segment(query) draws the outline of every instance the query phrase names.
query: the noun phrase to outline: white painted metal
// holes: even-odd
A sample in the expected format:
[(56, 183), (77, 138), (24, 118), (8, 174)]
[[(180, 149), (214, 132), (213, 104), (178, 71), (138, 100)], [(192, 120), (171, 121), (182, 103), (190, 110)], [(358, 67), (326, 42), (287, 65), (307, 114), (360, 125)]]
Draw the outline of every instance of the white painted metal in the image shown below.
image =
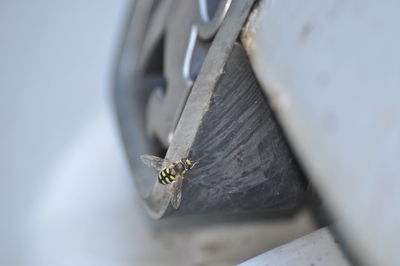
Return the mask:
[(330, 266), (349, 266), (350, 264), (344, 255), (333, 237), (327, 228), (323, 228), (303, 237), (295, 240), (257, 256), (239, 265), (242, 266), (263, 266), (267, 265), (282, 266), (290, 266), (294, 265), (299, 266), (315, 266), (319, 265)]
[(400, 55), (399, 15), (400, 1), (374, 1), (308, 0), (304, 1), (290, 0), (276, 1), (261, 1), (261, 6), (254, 12), (248, 27), (243, 33), (243, 39), (256, 73), (266, 92), (289, 138), (307, 171), (321, 193), (343, 224), (342, 229), (365, 264), (380, 265), (400, 265), (400, 255), (398, 251), (400, 244)]

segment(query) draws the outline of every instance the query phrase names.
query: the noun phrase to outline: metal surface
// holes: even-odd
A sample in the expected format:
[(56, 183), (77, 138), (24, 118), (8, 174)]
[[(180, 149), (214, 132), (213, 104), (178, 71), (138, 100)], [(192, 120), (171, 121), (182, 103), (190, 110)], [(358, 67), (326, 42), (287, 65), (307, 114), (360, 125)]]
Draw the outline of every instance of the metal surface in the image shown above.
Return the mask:
[[(196, 94), (190, 97), (182, 119), (199, 115), (201, 120), (197, 123), (190, 119), (181, 121), (178, 127), (176, 143), (169, 148), (168, 155), (173, 151), (185, 150), (190, 151), (189, 157), (198, 162), (198, 165), (188, 172), (184, 181), (181, 207), (174, 213), (179, 214), (219, 212), (220, 213), (237, 213), (255, 211), (274, 212), (294, 210), (301, 203), (305, 189), (306, 184), (282, 133), (276, 121), (265, 97), (255, 78), (246, 54), (241, 44), (235, 42), (233, 46), (222, 72), (215, 87), (211, 87), (212, 94), (210, 99), (204, 99), (203, 95)], [(187, 130), (198, 127), (192, 141), (187, 134)], [(193, 111), (192, 106), (202, 105), (202, 109)]]
[[(304, 178), (254, 75), (243, 47), (237, 40), (253, 4), (252, 0), (232, 2), (229, 9), (206, 54), (203, 64), (197, 66), (200, 71), (190, 92), (186, 86), (187, 100), (185, 95), (167, 96), (182, 93), (179, 88), (174, 88), (175, 92), (167, 91), (164, 99), (161, 90), (151, 90), (151, 86), (144, 86), (152, 83), (159, 86), (163, 81), (156, 78), (166, 72), (167, 84), (179, 85), (181, 79), (169, 73), (178, 73), (188, 65), (184, 56), (179, 58), (176, 50), (169, 50), (168, 38), (183, 38), (189, 50), (193, 47), (190, 40), (193, 36), (175, 30), (179, 25), (177, 18), (181, 16), (183, 24), (192, 25), (190, 19), (182, 18), (192, 6), (176, 1), (150, 8), (141, 6), (135, 12), (140, 12), (139, 19), (142, 15), (143, 10), (154, 10), (155, 17), (148, 15), (141, 17), (160, 22), (159, 16), (170, 22), (171, 32), (165, 31), (165, 52), (162, 45), (160, 51), (164, 51), (165, 69), (157, 68), (157, 60), (143, 59), (160, 53), (144, 52), (139, 59), (140, 64), (133, 66), (133, 75), (126, 70), (125, 61), (131, 62), (130, 51), (134, 42), (129, 40), (129, 33), (135, 38), (135, 27), (131, 26), (121, 59), (120, 67), (117, 73), (116, 101), (118, 116), (124, 141), (136, 183), (148, 211), (155, 218), (179, 215), (206, 213), (238, 213), (255, 211), (282, 212), (290, 212), (296, 209), (302, 201), (306, 185)], [(163, 151), (169, 143), (166, 158), (176, 161), (188, 157), (199, 164), (185, 174), (183, 185), (181, 206), (176, 210), (169, 206), (173, 186), (163, 186), (156, 181), (157, 173), (140, 162), (139, 155), (146, 154), (164, 156)], [(173, 135), (170, 130), (174, 124), (169, 112), (180, 104), (184, 105), (182, 115), (178, 115), (179, 121)], [(155, 36), (155, 32), (161, 32), (160, 27), (147, 21), (150, 28), (147, 36)], [(156, 8), (161, 7), (176, 11), (171, 19)], [(160, 135), (165, 128), (162, 122), (170, 128)], [(224, 2), (225, 8), (230, 3)]]
[[(176, 124), (179, 119), (194, 80), (197, 76), (208, 50), (210, 44), (209, 40), (214, 36), (223, 20), (228, 9), (231, 1), (224, 1), (218, 4), (219, 1), (211, 1), (216, 3), (215, 8), (215, 13), (210, 19), (207, 13), (206, 1), (198, 1), (198, 4), (188, 1), (168, 1), (156, 6), (156, 10), (152, 15), (148, 28), (148, 32), (142, 45), (145, 50), (138, 66), (139, 72), (151, 73), (147, 68), (152, 55), (163, 56), (161, 72), (160, 74), (165, 76), (166, 81), (163, 89), (158, 88), (151, 93), (147, 109), (147, 128), (148, 134), (159, 139), (164, 146), (168, 147), (174, 132)], [(157, 55), (160, 51), (154, 50), (157, 44), (165, 47), (161, 48), (163, 53)], [(144, 47), (151, 47), (152, 49)]]
[[(145, 167), (139, 160), (140, 155), (146, 153), (163, 156), (166, 147), (172, 139), (172, 146), (180, 146), (179, 151), (169, 151), (175, 153), (170, 159), (174, 159), (187, 153), (189, 138), (185, 137), (182, 142), (182, 136), (177, 137), (171, 134), (170, 128), (160, 135), (156, 133), (159, 138), (148, 138), (149, 134), (158, 130), (151, 127), (152, 116), (156, 120), (161, 116), (169, 121), (169, 125), (165, 127), (161, 123), (154, 127), (163, 128), (170, 127), (173, 119), (171, 112), (158, 109), (162, 107), (152, 106), (159, 111), (151, 116), (151, 108), (146, 107), (148, 102), (152, 104), (158, 93), (163, 98), (162, 90), (156, 90), (152, 97), (153, 88), (166, 86), (163, 77), (164, 69), (159, 60), (160, 54), (167, 60), (168, 55), (163, 55), (163, 42), (156, 42), (163, 29), (162, 19), (166, 19), (168, 13), (165, 9), (173, 8), (174, 3), (178, 13), (190, 7), (176, 4), (185, 1), (163, 2), (158, 3), (150, 1), (138, 1), (132, 16), (132, 21), (128, 28), (127, 34), (121, 54), (116, 74), (115, 102), (122, 135), (131, 167), (135, 175), (135, 181), (141, 195), (145, 200), (149, 212), (155, 217), (163, 216), (168, 205), (170, 192), (166, 189), (162, 189), (157, 185), (153, 187), (155, 173), (150, 169)], [(215, 38), (214, 43), (207, 54), (208, 64), (206, 78), (206, 86), (203, 88), (209, 91), (200, 98), (205, 100), (203, 104), (208, 104), (207, 100), (219, 77), (228, 54), (244, 23), (253, 2), (249, 1), (232, 4), (221, 27), (226, 29), (220, 31)], [(185, 64), (184, 59), (175, 58), (169, 54), (168, 65), (172, 69), (164, 71), (178, 71), (180, 76), (174, 76), (172, 82), (182, 82), (182, 66), (177, 63)], [(177, 101), (170, 106), (178, 107), (185, 104), (187, 90), (177, 97), (170, 97)], [(194, 127), (187, 131), (192, 137), (198, 128)], [(158, 43), (153, 45), (143, 45), (142, 40), (153, 40), (149, 43)], [(198, 124), (202, 113), (196, 113), (199, 119), (191, 121)], [(152, 25), (152, 9), (157, 17)], [(183, 18), (187, 25), (191, 24), (191, 20), (187, 18)], [(179, 29), (179, 23), (175, 22), (174, 26)], [(165, 35), (166, 41), (165, 46), (168, 47), (168, 39)], [(201, 64), (197, 64), (195, 68), (200, 69)], [(175, 39), (175, 44), (179, 43), (180, 39)], [(188, 37), (187, 35), (183, 35), (179, 38)], [(169, 118), (163, 117), (169, 113)], [(142, 130), (147, 127), (147, 132)], [(154, 49), (146, 47), (155, 47)], [(146, 124), (146, 115), (148, 119)]]
[[(207, 40), (211, 38), (215, 35), (223, 20), (231, 4), (232, 0), (219, 0), (215, 1), (203, 0), (198, 0), (198, 11), (196, 12), (197, 16), (197, 22), (196, 24), (198, 28), (198, 34), (201, 39)], [(215, 10), (214, 14), (210, 14), (213, 6)]]
[(299, 266), (316, 266), (320, 265), (327, 266), (347, 266), (351, 265), (342, 252), (337, 242), (327, 228), (322, 228), (310, 234), (273, 249), (255, 257), (243, 263), (239, 264), (241, 266), (264, 266), (268, 265), (279, 266), (290, 266), (294, 265)]
[(399, 247), (400, 241), (398, 226), (400, 222), (400, 143), (400, 74), (400, 54), (398, 50), (400, 43), (398, 32), (400, 3), (395, 1), (347, 1), (331, 0), (327, 1), (309, 0), (305, 1), (288, 0), (284, 1), (263, 1), (253, 13), (249, 24), (242, 37), (256, 73), (306, 170), (331, 209), (342, 222), (342, 232), (365, 265), (400, 265)]

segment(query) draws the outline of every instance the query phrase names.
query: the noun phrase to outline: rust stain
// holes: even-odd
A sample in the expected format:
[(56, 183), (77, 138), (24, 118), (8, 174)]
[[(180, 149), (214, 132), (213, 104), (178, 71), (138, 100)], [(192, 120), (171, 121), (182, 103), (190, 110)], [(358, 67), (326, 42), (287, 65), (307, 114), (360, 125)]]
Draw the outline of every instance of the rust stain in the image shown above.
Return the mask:
[(256, 36), (257, 34), (258, 29), (257, 28), (260, 21), (259, 17), (260, 11), (264, 6), (264, 4), (258, 4), (258, 6), (253, 9), (248, 18), (247, 21), (242, 29), (240, 38), (244, 47), (251, 59), (252, 55), (252, 51), (254, 50), (254, 44), (252, 36)]
[(252, 51), (252, 47), (253, 43), (250, 32), (249, 27), (249, 23), (247, 23), (243, 28), (241, 33), (241, 37), (242, 43), (244, 47), (247, 52), (248, 53)]

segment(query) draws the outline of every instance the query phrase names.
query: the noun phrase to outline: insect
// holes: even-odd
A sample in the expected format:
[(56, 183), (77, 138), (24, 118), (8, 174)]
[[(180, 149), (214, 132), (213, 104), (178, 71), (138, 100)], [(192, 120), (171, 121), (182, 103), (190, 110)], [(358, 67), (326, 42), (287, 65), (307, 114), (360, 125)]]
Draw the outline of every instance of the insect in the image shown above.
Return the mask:
[(179, 161), (173, 161), (155, 156), (149, 155), (141, 155), (140, 157), (144, 164), (151, 167), (155, 168), (159, 173), (158, 178), (158, 182), (163, 185), (172, 184), (172, 197), (171, 202), (173, 207), (176, 209), (178, 208), (180, 204), (182, 191), (181, 192), (183, 178), (185, 173), (192, 168), (197, 164), (197, 162), (193, 163), (189, 158), (184, 158)]

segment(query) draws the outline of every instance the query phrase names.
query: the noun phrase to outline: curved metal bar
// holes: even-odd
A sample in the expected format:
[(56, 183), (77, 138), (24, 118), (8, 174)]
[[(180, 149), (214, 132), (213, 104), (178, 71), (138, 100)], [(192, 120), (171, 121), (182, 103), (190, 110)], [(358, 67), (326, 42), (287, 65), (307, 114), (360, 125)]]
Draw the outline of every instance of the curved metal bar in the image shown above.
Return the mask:
[(198, 27), (198, 34), (201, 39), (207, 40), (213, 37), (216, 33), (221, 24), (224, 19), (233, 0), (223, 0), (219, 1), (218, 7), (216, 11), (214, 16), (210, 18), (207, 9), (207, 0), (198, 0), (198, 10), (197, 14), (198, 14), (197, 18), (196, 23)]

